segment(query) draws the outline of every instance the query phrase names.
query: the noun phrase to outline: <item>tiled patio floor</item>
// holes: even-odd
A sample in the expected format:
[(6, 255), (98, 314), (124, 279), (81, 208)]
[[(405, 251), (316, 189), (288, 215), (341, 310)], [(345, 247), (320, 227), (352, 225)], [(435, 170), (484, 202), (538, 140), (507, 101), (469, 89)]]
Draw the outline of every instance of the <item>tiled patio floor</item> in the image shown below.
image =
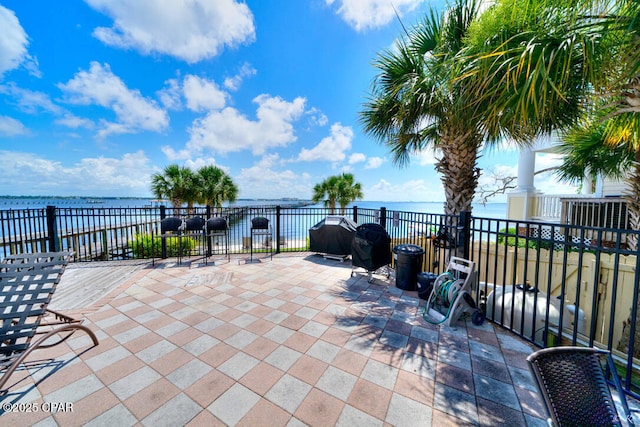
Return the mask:
[(215, 266), (160, 264), (134, 273), (126, 282), (86, 313), (86, 324), (97, 333), (101, 345), (90, 349), (90, 340), (82, 333), (51, 349), (32, 353), (31, 359), (43, 362), (29, 370), (22, 370), (11, 377), (9, 393), (2, 400), (4, 413), (0, 417), (0, 425), (35, 425), (178, 426), (182, 425), (355, 426), (436, 426), (459, 425), (505, 426), (547, 425), (524, 359), (533, 351), (530, 345), (486, 321), (481, 327), (463, 323), (454, 328), (433, 326), (423, 320), (416, 292), (401, 291), (383, 275), (376, 275), (370, 284), (364, 271), (351, 277), (351, 264), (308, 254), (281, 254), (257, 263), (219, 260)]

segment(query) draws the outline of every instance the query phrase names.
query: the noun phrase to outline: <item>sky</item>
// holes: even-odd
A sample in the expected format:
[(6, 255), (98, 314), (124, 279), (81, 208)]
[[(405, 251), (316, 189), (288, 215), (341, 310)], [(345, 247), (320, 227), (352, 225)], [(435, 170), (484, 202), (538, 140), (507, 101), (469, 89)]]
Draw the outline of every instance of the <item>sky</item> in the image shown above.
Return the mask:
[[(420, 22), (431, 8), (442, 9), (444, 0), (279, 0), (134, 0), (0, 0), (0, 195), (27, 196), (151, 197), (150, 177), (172, 163), (196, 169), (205, 165), (216, 165), (227, 172), (238, 186), (240, 199), (311, 198), (313, 186), (332, 175), (348, 172), (362, 185), (365, 201), (444, 201), (442, 185), (434, 167), (434, 152), (413, 155), (408, 167), (396, 167), (387, 148), (365, 133), (358, 119), (376, 74), (373, 61), (410, 27)], [(490, 185), (493, 175), (516, 176), (518, 152), (506, 144), (483, 154), (478, 163), (484, 172), (479, 184)], [(576, 193), (572, 187), (557, 183), (552, 174), (542, 174), (533, 182), (538, 190), (558, 194)], [(536, 169), (544, 169), (559, 161), (551, 154), (537, 154)]]

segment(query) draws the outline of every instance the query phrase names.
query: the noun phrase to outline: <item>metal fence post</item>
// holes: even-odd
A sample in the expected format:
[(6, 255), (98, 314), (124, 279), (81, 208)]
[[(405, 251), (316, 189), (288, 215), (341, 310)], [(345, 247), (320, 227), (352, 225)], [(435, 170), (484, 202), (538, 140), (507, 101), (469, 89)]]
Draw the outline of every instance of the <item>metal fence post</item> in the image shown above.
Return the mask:
[(458, 229), (458, 240), (457, 244), (458, 248), (462, 247), (462, 254), (461, 254), (464, 259), (469, 259), (470, 249), (470, 239), (471, 235), (470, 231), (471, 223), (471, 211), (462, 211), (460, 213)]
[(357, 225), (358, 219), (358, 208), (357, 206), (353, 206), (353, 220)]
[[(167, 250), (166, 239), (162, 237), (161, 242), (161, 258), (166, 260), (167, 256)], [(166, 218), (166, 206), (161, 204), (160, 209), (160, 216), (161, 224), (162, 222), (162, 220)], [(161, 233), (162, 235), (162, 224), (161, 226), (160, 234)]]
[(276, 245), (276, 254), (280, 254), (280, 241), (281, 219), (281, 206), (277, 205), (276, 208), (276, 231), (275, 235)]
[(58, 234), (56, 219), (56, 210), (55, 206), (49, 205), (46, 208), (46, 217), (47, 227), (48, 241), (49, 251), (56, 252), (60, 251), (60, 244)]
[(386, 207), (381, 207), (380, 210), (380, 224), (385, 230), (386, 228)]
[[(205, 227), (205, 236), (207, 244), (206, 245), (206, 256), (207, 258), (211, 256), (212, 252), (212, 239), (209, 235), (209, 229), (208, 231), (206, 224)], [(211, 206), (207, 204), (206, 209), (205, 216), (205, 220), (207, 221), (212, 217), (211, 214)]]

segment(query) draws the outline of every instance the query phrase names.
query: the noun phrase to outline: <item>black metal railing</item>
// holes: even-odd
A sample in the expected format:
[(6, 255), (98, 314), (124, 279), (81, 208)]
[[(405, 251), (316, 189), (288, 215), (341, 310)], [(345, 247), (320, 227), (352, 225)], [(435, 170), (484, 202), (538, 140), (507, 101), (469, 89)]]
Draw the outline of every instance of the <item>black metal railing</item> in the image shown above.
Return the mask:
[[(392, 246), (405, 243), (423, 246), (422, 270), (437, 273), (444, 272), (451, 254), (475, 261), (478, 278), (474, 296), (490, 320), (529, 341), (543, 347), (562, 344), (598, 346), (612, 350), (620, 366), (625, 389), (637, 397), (640, 393), (640, 331), (637, 327), (640, 259), (638, 252), (629, 242), (638, 242), (640, 232), (635, 230), (475, 217), (466, 212), (459, 216), (351, 207), (342, 212), (321, 208), (270, 206), (257, 206), (217, 209), (203, 207), (175, 209), (168, 207), (122, 208), (59, 208), (50, 206), (45, 209), (0, 210), (0, 258), (15, 253), (68, 249), (75, 252), (75, 261), (110, 260), (129, 258), (157, 258), (170, 255), (160, 236), (160, 223), (163, 218), (174, 216), (185, 219), (197, 216), (205, 218), (223, 216), (228, 224), (228, 246), (217, 238), (198, 240), (197, 233), (184, 242), (182, 257), (263, 252), (273, 253), (309, 251), (309, 229), (331, 214), (344, 214), (357, 224), (374, 223), (383, 225), (391, 237)], [(252, 241), (251, 218), (262, 217), (269, 219), (271, 235)]]

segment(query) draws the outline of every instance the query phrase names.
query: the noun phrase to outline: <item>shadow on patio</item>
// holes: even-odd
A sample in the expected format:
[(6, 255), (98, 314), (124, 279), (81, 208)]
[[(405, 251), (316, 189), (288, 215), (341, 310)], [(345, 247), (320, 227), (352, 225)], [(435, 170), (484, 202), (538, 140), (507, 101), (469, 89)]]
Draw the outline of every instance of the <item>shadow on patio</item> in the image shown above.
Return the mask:
[[(341, 262), (307, 254), (280, 254), (255, 264), (236, 259), (216, 259), (215, 265), (193, 262), (178, 266), (170, 260), (151, 268), (133, 268), (120, 281), (111, 279), (111, 293), (94, 298), (91, 307), (81, 307), (88, 325), (98, 336), (101, 345), (91, 349), (87, 338), (79, 336), (51, 349), (37, 352), (31, 357), (45, 361), (40, 366), (16, 373), (11, 379), (9, 392), (3, 399), (2, 424), (27, 425), (50, 421), (63, 425), (311, 425), (547, 425), (524, 359), (533, 351), (530, 345), (487, 322), (480, 326), (462, 322), (454, 328), (434, 326), (422, 320), (422, 301), (415, 292), (400, 291), (387, 276), (376, 275), (370, 284), (365, 273), (352, 274), (350, 262)], [(86, 282), (71, 266), (59, 287), (74, 286), (74, 275)], [(101, 272), (90, 279), (100, 287), (101, 277), (112, 277)], [(108, 266), (116, 271), (123, 266)]]

